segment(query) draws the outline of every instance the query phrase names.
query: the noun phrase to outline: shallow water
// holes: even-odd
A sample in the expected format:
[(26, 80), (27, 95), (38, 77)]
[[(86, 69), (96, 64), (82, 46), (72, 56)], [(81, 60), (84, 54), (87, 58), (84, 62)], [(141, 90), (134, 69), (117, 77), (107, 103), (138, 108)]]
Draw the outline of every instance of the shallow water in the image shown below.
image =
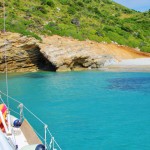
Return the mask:
[[(65, 150), (88, 150), (92, 149), (103, 150), (150, 150), (150, 73), (125, 73), (92, 71), (92, 72), (84, 71), (86, 72), (49, 73), (51, 72), (26, 73), (22, 74), (13, 74), (9, 75), (9, 95), (21, 100), (29, 108), (39, 116), (43, 120), (47, 123), (51, 131), (60, 145)], [(29, 120), (42, 135), (43, 128), (42, 130), (37, 123), (33, 121), (32, 117), (29, 117)], [(4, 76), (0, 74), (0, 89), (5, 90)]]

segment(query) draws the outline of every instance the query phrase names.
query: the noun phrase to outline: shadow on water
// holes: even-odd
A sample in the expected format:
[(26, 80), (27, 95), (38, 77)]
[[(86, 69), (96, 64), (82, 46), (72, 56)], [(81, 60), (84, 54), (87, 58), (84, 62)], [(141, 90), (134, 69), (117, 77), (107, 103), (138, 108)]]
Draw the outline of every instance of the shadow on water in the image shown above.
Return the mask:
[(35, 79), (40, 78), (47, 78), (48, 76), (44, 74), (36, 73), (27, 73), (29, 74), (24, 74), (23, 77), (27, 78), (31, 78)]
[[(34, 79), (41, 78), (46, 78), (49, 76), (42, 74), (44, 75), (37, 73), (27, 73), (25, 74), (13, 74), (15, 75), (12, 74), (8, 76), (9, 79), (16, 78), (30, 78)], [(5, 80), (5, 76), (4, 75), (0, 75), (0, 80), (4, 81)]]
[(146, 91), (150, 90), (148, 87), (149, 87), (150, 81), (150, 77), (146, 77), (142, 78), (120, 78), (110, 79), (106, 81), (109, 83), (107, 87), (109, 89), (113, 89), (125, 91), (130, 90), (136, 91), (138, 90), (142, 90), (143, 92), (143, 88), (145, 92)]

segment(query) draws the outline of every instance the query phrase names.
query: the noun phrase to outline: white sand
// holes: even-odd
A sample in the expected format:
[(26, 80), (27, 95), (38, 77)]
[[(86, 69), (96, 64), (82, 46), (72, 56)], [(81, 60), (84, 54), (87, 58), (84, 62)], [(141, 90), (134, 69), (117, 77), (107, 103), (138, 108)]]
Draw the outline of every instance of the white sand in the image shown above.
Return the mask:
[(121, 66), (119, 65), (124, 66), (142, 66), (140, 65), (145, 66), (149, 65), (150, 67), (150, 58), (137, 58), (135, 59), (131, 59), (123, 60), (119, 62), (114, 63), (113, 65), (118, 65)]
[(116, 61), (112, 61), (112, 62), (108, 64), (102, 69), (100, 70), (111, 71), (132, 71), (130, 72), (135, 71), (133, 72), (139, 71), (146, 72), (150, 72), (150, 58), (137, 58), (135, 59), (128, 59), (120, 61), (121, 62)]

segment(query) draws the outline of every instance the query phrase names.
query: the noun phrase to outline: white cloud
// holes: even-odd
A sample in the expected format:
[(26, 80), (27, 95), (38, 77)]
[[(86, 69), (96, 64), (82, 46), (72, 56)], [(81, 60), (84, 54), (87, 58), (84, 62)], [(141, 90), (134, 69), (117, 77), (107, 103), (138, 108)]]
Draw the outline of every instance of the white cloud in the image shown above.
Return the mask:
[(114, 0), (114, 1), (123, 5), (129, 8), (141, 11), (145, 11), (149, 9), (150, 9), (150, 0)]

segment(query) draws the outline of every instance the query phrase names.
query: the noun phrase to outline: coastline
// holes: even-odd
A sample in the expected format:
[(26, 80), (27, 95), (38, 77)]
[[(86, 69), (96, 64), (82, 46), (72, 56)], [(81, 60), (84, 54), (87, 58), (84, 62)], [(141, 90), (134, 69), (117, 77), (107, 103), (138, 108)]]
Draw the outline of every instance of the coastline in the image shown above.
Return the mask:
[[(92, 41), (79, 41), (75, 39), (65, 37), (61, 37), (56, 35), (52, 36), (47, 36), (42, 38), (43, 41), (40, 43), (33, 38), (29, 38), (25, 36), (21, 36), (20, 34), (8, 32), (6, 35), (7, 38), (11, 44), (8, 43), (7, 47), (7, 58), (8, 72), (34, 72), (42, 70), (42, 71), (65, 72), (69, 71), (96, 70), (104, 70), (133, 71), (150, 71), (150, 53), (141, 52), (129, 47), (125, 46), (118, 45), (113, 43), (107, 44), (109, 43), (99, 43)], [(3, 59), (3, 51), (5, 46), (4, 43), (4, 34), (0, 33), (1, 38), (0, 41), (0, 72), (5, 72), (5, 62)]]
[(112, 64), (105, 65), (105, 67), (99, 69), (99, 70), (106, 71), (113, 71), (117, 72), (115, 71), (124, 72), (150, 72), (150, 58), (137, 58), (135, 59), (130, 59), (122, 60), (117, 62), (113, 62)]

